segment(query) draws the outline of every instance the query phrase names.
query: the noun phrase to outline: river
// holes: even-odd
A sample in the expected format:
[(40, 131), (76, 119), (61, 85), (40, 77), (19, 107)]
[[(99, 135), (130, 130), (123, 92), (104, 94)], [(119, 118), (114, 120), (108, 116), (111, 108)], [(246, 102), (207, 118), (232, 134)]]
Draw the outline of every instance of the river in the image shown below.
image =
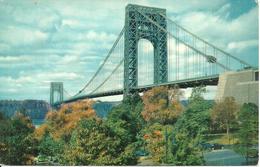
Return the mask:
[(32, 121), (33, 125), (37, 128), (46, 121), (44, 120), (46, 119), (32, 119)]

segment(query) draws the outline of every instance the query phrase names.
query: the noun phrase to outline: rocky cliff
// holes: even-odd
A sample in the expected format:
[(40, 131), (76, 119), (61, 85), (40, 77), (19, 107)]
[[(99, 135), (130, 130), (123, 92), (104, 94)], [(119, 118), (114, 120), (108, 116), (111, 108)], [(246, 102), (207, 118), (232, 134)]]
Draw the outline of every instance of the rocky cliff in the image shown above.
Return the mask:
[(96, 112), (97, 116), (99, 116), (101, 118), (105, 118), (112, 109), (115, 106), (121, 103), (122, 102), (117, 101), (119, 102), (105, 102), (97, 101), (93, 106), (93, 108)]
[(0, 100), (0, 112), (3, 113), (4, 116), (8, 117), (12, 117), (18, 111), (23, 113), (30, 117), (32, 119), (44, 119), (44, 118), (46, 114), (50, 109), (50, 105), (45, 101), (41, 100), (25, 100), (21, 101), (15, 100)]

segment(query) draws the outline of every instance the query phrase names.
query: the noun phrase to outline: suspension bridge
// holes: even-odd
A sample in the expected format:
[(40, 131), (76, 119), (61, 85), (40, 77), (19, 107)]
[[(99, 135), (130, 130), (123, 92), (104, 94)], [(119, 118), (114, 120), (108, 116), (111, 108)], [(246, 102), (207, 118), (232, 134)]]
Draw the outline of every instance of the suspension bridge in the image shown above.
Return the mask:
[[(116, 95), (128, 95), (134, 92), (142, 92), (153, 87), (165, 85), (166, 86), (178, 85), (181, 88), (193, 87), (200, 85), (217, 85), (219, 76), (222, 72), (241, 70), (252, 67), (250, 64), (230, 54), (208, 42), (184, 28), (166, 16), (166, 9), (154, 8), (130, 4), (125, 7), (125, 24), (122, 29), (107, 55), (91, 79), (75, 94), (71, 96), (64, 96), (68, 94), (61, 82), (55, 82), (51, 83), (50, 100), (51, 105), (58, 105), (75, 101), (82, 99)], [(58, 97), (55, 102), (54, 93), (58, 93)]]

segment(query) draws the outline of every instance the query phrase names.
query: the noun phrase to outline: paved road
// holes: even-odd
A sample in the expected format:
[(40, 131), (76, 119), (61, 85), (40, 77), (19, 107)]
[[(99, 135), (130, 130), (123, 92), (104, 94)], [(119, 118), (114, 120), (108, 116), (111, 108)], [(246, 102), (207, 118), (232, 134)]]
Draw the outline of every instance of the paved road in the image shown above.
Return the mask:
[[(210, 152), (204, 153), (204, 157), (206, 161), (206, 165), (242, 165), (246, 163), (246, 159), (242, 156), (239, 154), (238, 154), (232, 150), (228, 149), (224, 149), (222, 150), (214, 150)], [(254, 159), (255, 161), (257, 160), (255, 159)], [(253, 160), (252, 158), (251, 161)]]

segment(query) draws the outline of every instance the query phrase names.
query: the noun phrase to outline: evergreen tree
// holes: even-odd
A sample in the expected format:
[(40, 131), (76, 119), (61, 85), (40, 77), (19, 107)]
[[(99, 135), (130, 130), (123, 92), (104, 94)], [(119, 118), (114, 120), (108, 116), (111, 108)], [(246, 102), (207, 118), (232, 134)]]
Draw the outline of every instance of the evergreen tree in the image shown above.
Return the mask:
[(204, 100), (203, 95), (207, 90), (203, 87), (193, 88), (191, 95), (189, 99), (189, 103), (186, 112), (185, 110), (177, 121), (174, 128), (174, 140), (173, 138), (174, 146), (172, 150), (175, 160), (175, 165), (200, 165), (204, 163), (203, 157), (201, 156), (200, 151), (199, 145), (202, 133), (207, 133), (210, 121), (209, 110), (211, 105)]
[(244, 103), (240, 110), (238, 120), (239, 118), (239, 126), (240, 128), (238, 132), (239, 144), (238, 151), (243, 155), (244, 155), (248, 164), (248, 158), (250, 155), (250, 153), (255, 152), (254, 154), (257, 155), (258, 150), (252, 147), (254, 146), (258, 146), (258, 108), (255, 104), (251, 103)]

